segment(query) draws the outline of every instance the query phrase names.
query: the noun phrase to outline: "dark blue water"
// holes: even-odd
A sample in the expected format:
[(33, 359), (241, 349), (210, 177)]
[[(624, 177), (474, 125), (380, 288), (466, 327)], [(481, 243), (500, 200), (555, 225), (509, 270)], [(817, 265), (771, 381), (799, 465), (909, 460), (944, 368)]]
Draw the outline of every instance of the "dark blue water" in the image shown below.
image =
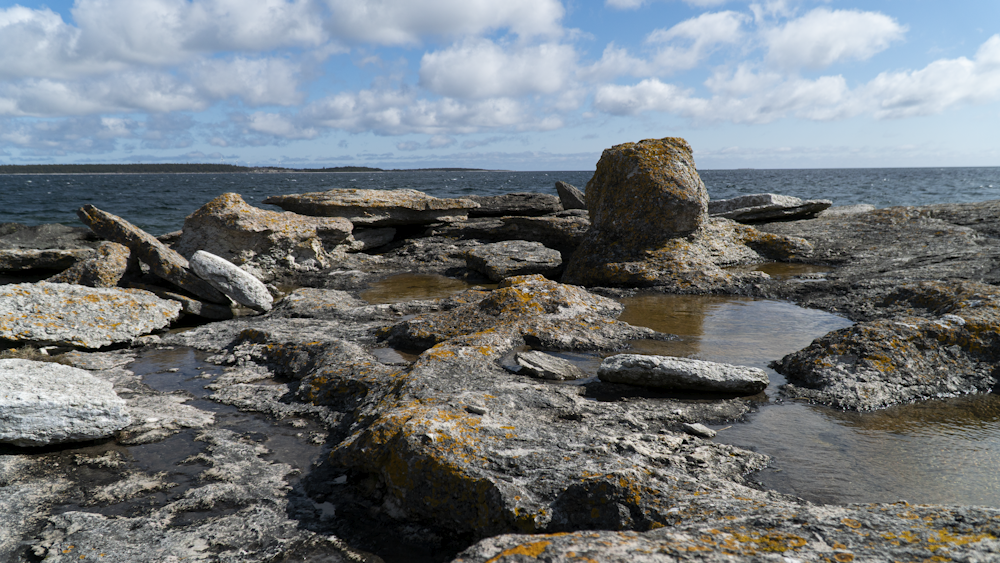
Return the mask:
[[(87, 203), (124, 218), (156, 235), (180, 229), (186, 216), (223, 192), (238, 192), (250, 205), (258, 205), (267, 196), (342, 188), (416, 189), (441, 198), (521, 192), (555, 193), (554, 184), (558, 179), (583, 188), (594, 172), (590, 171), (530, 172), (460, 172), (420, 171), (380, 173), (185, 174), (73, 175), (0, 175), (0, 222), (79, 224), (74, 212)], [(739, 170), (707, 170), (699, 172), (713, 200), (744, 194), (770, 192), (810, 199), (833, 199), (835, 206), (869, 202), (877, 207), (1000, 199), (1000, 168), (921, 168), (913, 169)]]

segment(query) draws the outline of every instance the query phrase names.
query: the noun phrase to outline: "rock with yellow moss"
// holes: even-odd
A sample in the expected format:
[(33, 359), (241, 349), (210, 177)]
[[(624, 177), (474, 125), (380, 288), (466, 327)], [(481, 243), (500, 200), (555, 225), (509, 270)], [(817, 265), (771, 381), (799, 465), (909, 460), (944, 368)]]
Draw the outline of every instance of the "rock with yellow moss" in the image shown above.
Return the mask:
[(94, 257), (78, 262), (71, 267), (56, 275), (46, 280), (52, 283), (71, 283), (93, 287), (116, 287), (128, 271), (138, 271), (138, 264), (127, 247), (114, 242), (102, 242), (98, 248)]
[(807, 348), (789, 355), (772, 366), (789, 380), (783, 391), (793, 397), (805, 398), (851, 410), (871, 410), (922, 399), (990, 392), (997, 385), (997, 363), (1000, 359), (1000, 291), (995, 286), (971, 282), (948, 283), (922, 282), (901, 287), (886, 297), (881, 305), (891, 313), (885, 318), (861, 323), (831, 333), (815, 341)]
[(336, 217), (310, 217), (294, 213), (269, 211), (248, 205), (237, 193), (225, 193), (204, 205), (185, 219), (183, 233), (175, 245), (179, 252), (189, 258), (199, 249), (221, 257), (246, 270), (263, 281), (270, 281), (283, 272), (301, 272), (330, 267), (336, 260), (334, 252), (337, 246), (345, 242), (353, 229), (352, 224), (345, 219)]

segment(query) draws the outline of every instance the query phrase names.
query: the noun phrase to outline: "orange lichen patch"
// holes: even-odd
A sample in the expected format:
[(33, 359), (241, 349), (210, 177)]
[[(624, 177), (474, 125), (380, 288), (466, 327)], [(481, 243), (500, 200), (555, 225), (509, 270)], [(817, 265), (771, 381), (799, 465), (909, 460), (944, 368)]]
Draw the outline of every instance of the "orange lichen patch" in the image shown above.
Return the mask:
[(486, 563), (501, 563), (505, 558), (517, 555), (521, 555), (536, 558), (540, 556), (551, 543), (548, 541), (540, 541), (519, 545), (505, 550), (496, 556), (486, 561)]
[(750, 533), (733, 533), (732, 536), (746, 548), (748, 543), (752, 550), (764, 552), (772, 552), (783, 553), (787, 551), (796, 549), (807, 545), (808, 541), (802, 537), (792, 534), (774, 531), (762, 533), (754, 531)]

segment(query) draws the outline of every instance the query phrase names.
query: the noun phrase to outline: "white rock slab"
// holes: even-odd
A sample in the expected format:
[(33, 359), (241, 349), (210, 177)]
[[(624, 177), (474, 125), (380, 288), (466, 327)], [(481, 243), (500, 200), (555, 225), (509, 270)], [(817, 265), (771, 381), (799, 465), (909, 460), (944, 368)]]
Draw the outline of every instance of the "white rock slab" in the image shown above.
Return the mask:
[(535, 351), (525, 351), (515, 354), (515, 361), (525, 373), (539, 378), (551, 380), (573, 380), (588, 377), (582, 370), (571, 362), (562, 358), (541, 352)]
[(110, 382), (95, 377), (85, 370), (55, 363), (13, 359), (0, 360), (0, 442), (23, 446), (36, 446), (92, 440), (108, 437), (130, 424), (131, 420), (124, 400), (115, 393)]
[(273, 303), (273, 298), (265, 285), (251, 274), (241, 269), (227, 260), (213, 254), (200, 250), (193, 255), (189, 261), (190, 266), (197, 276), (203, 279), (238, 303), (262, 312), (270, 311)]
[(598, 378), (603, 381), (666, 389), (688, 390), (748, 395), (759, 393), (767, 387), (769, 380), (763, 369), (675, 357), (631, 354), (621, 354), (605, 358), (598, 371)]

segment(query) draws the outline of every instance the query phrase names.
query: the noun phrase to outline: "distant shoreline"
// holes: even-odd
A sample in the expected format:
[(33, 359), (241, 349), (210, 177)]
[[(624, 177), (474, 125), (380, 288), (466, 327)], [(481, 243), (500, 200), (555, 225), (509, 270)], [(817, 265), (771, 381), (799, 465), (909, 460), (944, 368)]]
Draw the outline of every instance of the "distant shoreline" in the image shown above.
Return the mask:
[(273, 167), (247, 167), (232, 165), (204, 164), (71, 164), (67, 165), (0, 165), (0, 175), (97, 175), (101, 174), (112, 175), (139, 174), (214, 174), (227, 173), (272, 174), (301, 173), (305, 174), (322, 173), (383, 173), (406, 172), (496, 172), (501, 170), (450, 167), (411, 169), (384, 169), (368, 167), (339, 167), (315, 169), (304, 169)]

